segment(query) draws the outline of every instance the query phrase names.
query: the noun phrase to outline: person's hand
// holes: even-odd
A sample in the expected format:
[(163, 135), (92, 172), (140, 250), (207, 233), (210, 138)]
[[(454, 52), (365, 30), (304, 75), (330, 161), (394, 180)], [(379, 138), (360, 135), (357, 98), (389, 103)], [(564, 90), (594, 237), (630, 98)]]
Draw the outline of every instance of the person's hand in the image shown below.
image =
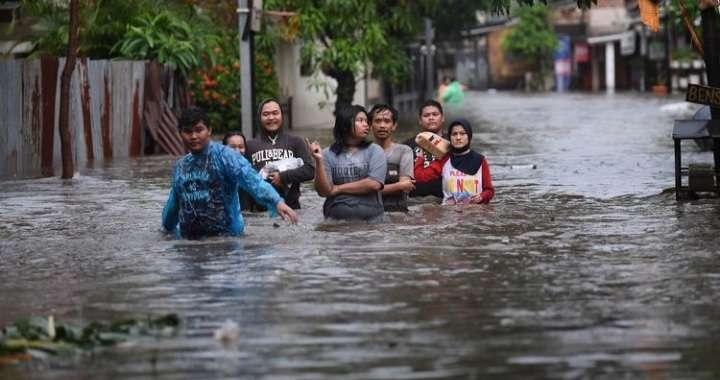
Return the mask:
[(404, 191), (402, 192), (408, 193), (414, 190), (415, 188), (415, 180), (413, 179), (403, 179), (398, 182), (401, 186), (399, 187)]
[(315, 160), (316, 161), (321, 161), (323, 157), (322, 156), (322, 149), (318, 141), (313, 141), (312, 143), (306, 138), (305, 140), (308, 146), (309, 151), (311, 155)]
[(479, 204), (483, 203), (484, 200), (482, 194), (477, 194), (470, 197), (469, 202), (469, 203), (474, 204)]
[(328, 195), (328, 197), (334, 197), (341, 194), (341, 190), (340, 186), (336, 185), (333, 185), (331, 188), (330, 192)]
[(294, 210), (287, 205), (283, 200), (277, 204), (277, 212), (280, 217), (285, 221), (289, 221), (294, 224), (297, 224), (299, 220), (297, 215)]
[(269, 173), (268, 178), (273, 185), (278, 188), (282, 188), (283, 185), (280, 174), (279, 172), (274, 172), (270, 174)]

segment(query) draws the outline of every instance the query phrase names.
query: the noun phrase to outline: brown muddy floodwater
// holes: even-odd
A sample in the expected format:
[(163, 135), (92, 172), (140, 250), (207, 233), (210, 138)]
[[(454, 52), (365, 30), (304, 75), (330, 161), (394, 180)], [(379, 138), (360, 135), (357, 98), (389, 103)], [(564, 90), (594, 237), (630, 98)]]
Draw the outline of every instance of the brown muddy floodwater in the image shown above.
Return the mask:
[[(488, 157), (498, 191), (492, 205), (460, 211), (431, 204), (414, 204), (408, 214), (390, 214), (383, 225), (327, 224), (321, 218), (321, 199), (305, 185), (300, 225), (275, 227), (265, 215), (246, 216), (246, 237), (195, 241), (171, 240), (160, 232), (160, 213), (168, 192), (172, 157), (155, 157), (113, 162), (82, 170), (79, 178), (67, 183), (55, 178), (0, 182), (0, 327), (28, 315), (46, 315), (77, 322), (178, 312), (184, 324), (176, 337), (139, 340), (134, 346), (104, 349), (80, 358), (53, 358), (0, 367), (1, 379), (200, 379), (223, 378), (270, 379), (635, 379), (720, 379), (720, 199), (676, 203), (673, 194), (661, 192), (673, 186), (672, 116), (658, 110), (671, 101), (632, 95), (536, 95), (468, 93), (463, 114), (475, 122), (475, 147)], [(226, 347), (213, 339), (213, 331), (229, 318), (241, 326), (238, 343)], [(687, 144), (688, 160), (710, 162), (711, 157)]]

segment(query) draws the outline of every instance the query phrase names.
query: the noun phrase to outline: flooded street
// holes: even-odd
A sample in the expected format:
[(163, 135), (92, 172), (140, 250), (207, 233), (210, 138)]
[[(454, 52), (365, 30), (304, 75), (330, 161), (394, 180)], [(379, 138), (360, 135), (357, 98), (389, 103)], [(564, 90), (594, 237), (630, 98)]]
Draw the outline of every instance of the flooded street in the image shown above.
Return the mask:
[[(720, 379), (720, 199), (678, 203), (667, 189), (673, 187), (672, 115), (660, 112), (660, 107), (678, 100), (626, 95), (468, 93), (462, 113), (474, 123), (474, 146), (488, 158), (497, 192), (491, 205), (462, 210), (425, 203), (414, 204), (408, 214), (387, 214), (384, 225), (324, 223), (321, 200), (308, 184), (304, 185), (300, 225), (275, 227), (265, 214), (247, 214), (244, 238), (216, 238), (203, 241), (172, 240), (160, 232), (160, 214), (169, 191), (172, 157), (147, 157), (136, 160), (120, 160), (83, 169), (79, 178), (67, 184), (56, 178), (0, 182), (0, 327), (29, 315), (55, 315), (56, 319), (82, 322), (178, 312), (184, 324), (176, 337), (139, 340), (134, 346), (105, 349), (80, 358), (54, 358), (0, 367), (0, 379), (199, 379), (222, 378), (283, 379), (588, 379)], [(240, 324), (240, 339), (226, 347), (213, 339), (213, 333), (227, 318)], [(710, 162), (713, 158), (687, 142), (685, 162)], [(417, 132), (405, 129), (398, 140)]]

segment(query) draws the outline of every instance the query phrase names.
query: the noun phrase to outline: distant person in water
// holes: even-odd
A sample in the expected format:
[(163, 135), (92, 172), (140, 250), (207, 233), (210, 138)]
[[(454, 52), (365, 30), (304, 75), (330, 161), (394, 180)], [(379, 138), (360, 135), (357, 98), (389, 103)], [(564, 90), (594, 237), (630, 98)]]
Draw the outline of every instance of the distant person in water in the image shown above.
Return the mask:
[[(237, 152), (242, 155), (244, 155), (246, 150), (245, 148), (246, 142), (245, 136), (242, 132), (236, 131), (227, 132), (223, 138), (223, 145), (224, 145)], [(244, 211), (249, 209), (252, 202), (252, 198), (248, 193), (239, 188), (238, 193), (240, 205), (240, 209)]]
[(370, 112), (370, 120), (371, 128), (376, 144), (383, 148), (387, 163), (387, 170), (385, 180), (385, 185), (382, 191), (383, 199), (383, 204), (385, 211), (408, 211), (407, 200), (407, 194), (414, 189), (413, 170), (413, 150), (406, 145), (393, 142), (393, 136), (397, 127), (398, 111), (392, 106), (385, 104), (376, 104)]
[(451, 82), (451, 80), (449, 77), (445, 76), (440, 83), (438, 87), (437, 94), (437, 101), (441, 103), (443, 102), (443, 96), (448, 86)]
[(232, 150), (211, 140), (211, 127), (207, 125), (208, 119), (203, 109), (192, 107), (183, 112), (178, 124), (181, 137), (189, 153), (177, 161), (174, 170), (171, 191), (162, 215), (162, 225), (166, 231), (188, 239), (195, 239), (212, 236), (223, 235), (237, 236), (243, 234), (244, 222), (239, 210), (238, 188), (248, 192), (255, 200), (268, 208), (272, 214), (277, 213), (285, 220), (297, 223), (297, 216), (293, 210), (286, 205), (271, 185), (264, 181), (243, 156)]
[(360, 220), (374, 222), (382, 221), (384, 213), (382, 198), (382, 190), (384, 185), (387, 167), (387, 162), (382, 147), (367, 140), (370, 130), (367, 113), (364, 108), (358, 105), (340, 107), (336, 112), (336, 118), (333, 130), (334, 144), (322, 151), (318, 142), (314, 142), (309, 146), (316, 165), (314, 182), (317, 193), (322, 197), (326, 197), (323, 207), (324, 218), (344, 220)]
[(464, 101), (464, 92), (465, 86), (460, 83), (459, 81), (454, 78), (452, 78), (444, 90), (441, 98), (441, 102), (451, 111), (455, 111), (459, 109), (462, 105)]
[(428, 165), (424, 165), (424, 160), (422, 156), (417, 157), (415, 164), (415, 174), (418, 180), (431, 181), (441, 178), (443, 195), (443, 204), (451, 205), (481, 204), (490, 202), (494, 196), (495, 192), (492, 182), (489, 165), (486, 158), (470, 147), (473, 133), (470, 123), (464, 119), (459, 119), (450, 123), (449, 134), (451, 146), (451, 151), (440, 160), (435, 160)]

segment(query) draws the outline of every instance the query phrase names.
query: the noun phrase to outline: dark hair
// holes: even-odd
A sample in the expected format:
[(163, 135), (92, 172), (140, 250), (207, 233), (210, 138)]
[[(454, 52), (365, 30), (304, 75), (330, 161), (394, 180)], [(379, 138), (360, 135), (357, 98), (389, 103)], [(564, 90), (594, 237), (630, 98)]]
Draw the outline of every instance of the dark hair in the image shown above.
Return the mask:
[(398, 113), (397, 109), (396, 109), (390, 105), (386, 104), (378, 104), (374, 105), (369, 114), (370, 119), (372, 120), (376, 114), (387, 110), (391, 112), (392, 116), (392, 119), (393, 123), (397, 123), (398, 117)]
[[(361, 112), (367, 114), (365, 108), (359, 105), (350, 105), (341, 107), (335, 112), (336, 116), (333, 132), (335, 142), (331, 146), (329, 150), (336, 154), (340, 154), (345, 147), (347, 138), (351, 136), (352, 131), (354, 127), (354, 121), (356, 116)], [(358, 146), (362, 148), (368, 146), (371, 142), (365, 141)]]
[(282, 105), (278, 99), (274, 98), (270, 97), (272, 98), (267, 98), (260, 102), (257, 109), (257, 122), (260, 127), (261, 127), (260, 123), (262, 110), (264, 106), (265, 105), (271, 102), (274, 102), (278, 104), (280, 111), (281, 118), (283, 116)]
[(183, 111), (178, 121), (178, 125), (177, 126), (180, 131), (186, 128), (191, 128), (200, 122), (202, 122), (209, 128), (207, 115), (204, 109), (195, 106), (191, 106)]
[(423, 109), (430, 106), (437, 108), (439, 110), (440, 114), (444, 114), (444, 112), (442, 106), (438, 101), (431, 99), (425, 101), (420, 105), (418, 116), (422, 116)]
[(243, 133), (239, 131), (228, 131), (224, 136), (222, 141), (223, 145), (227, 145), (228, 143), (229, 138), (236, 136), (241, 136), (245, 144), (246, 140), (246, 139)]

